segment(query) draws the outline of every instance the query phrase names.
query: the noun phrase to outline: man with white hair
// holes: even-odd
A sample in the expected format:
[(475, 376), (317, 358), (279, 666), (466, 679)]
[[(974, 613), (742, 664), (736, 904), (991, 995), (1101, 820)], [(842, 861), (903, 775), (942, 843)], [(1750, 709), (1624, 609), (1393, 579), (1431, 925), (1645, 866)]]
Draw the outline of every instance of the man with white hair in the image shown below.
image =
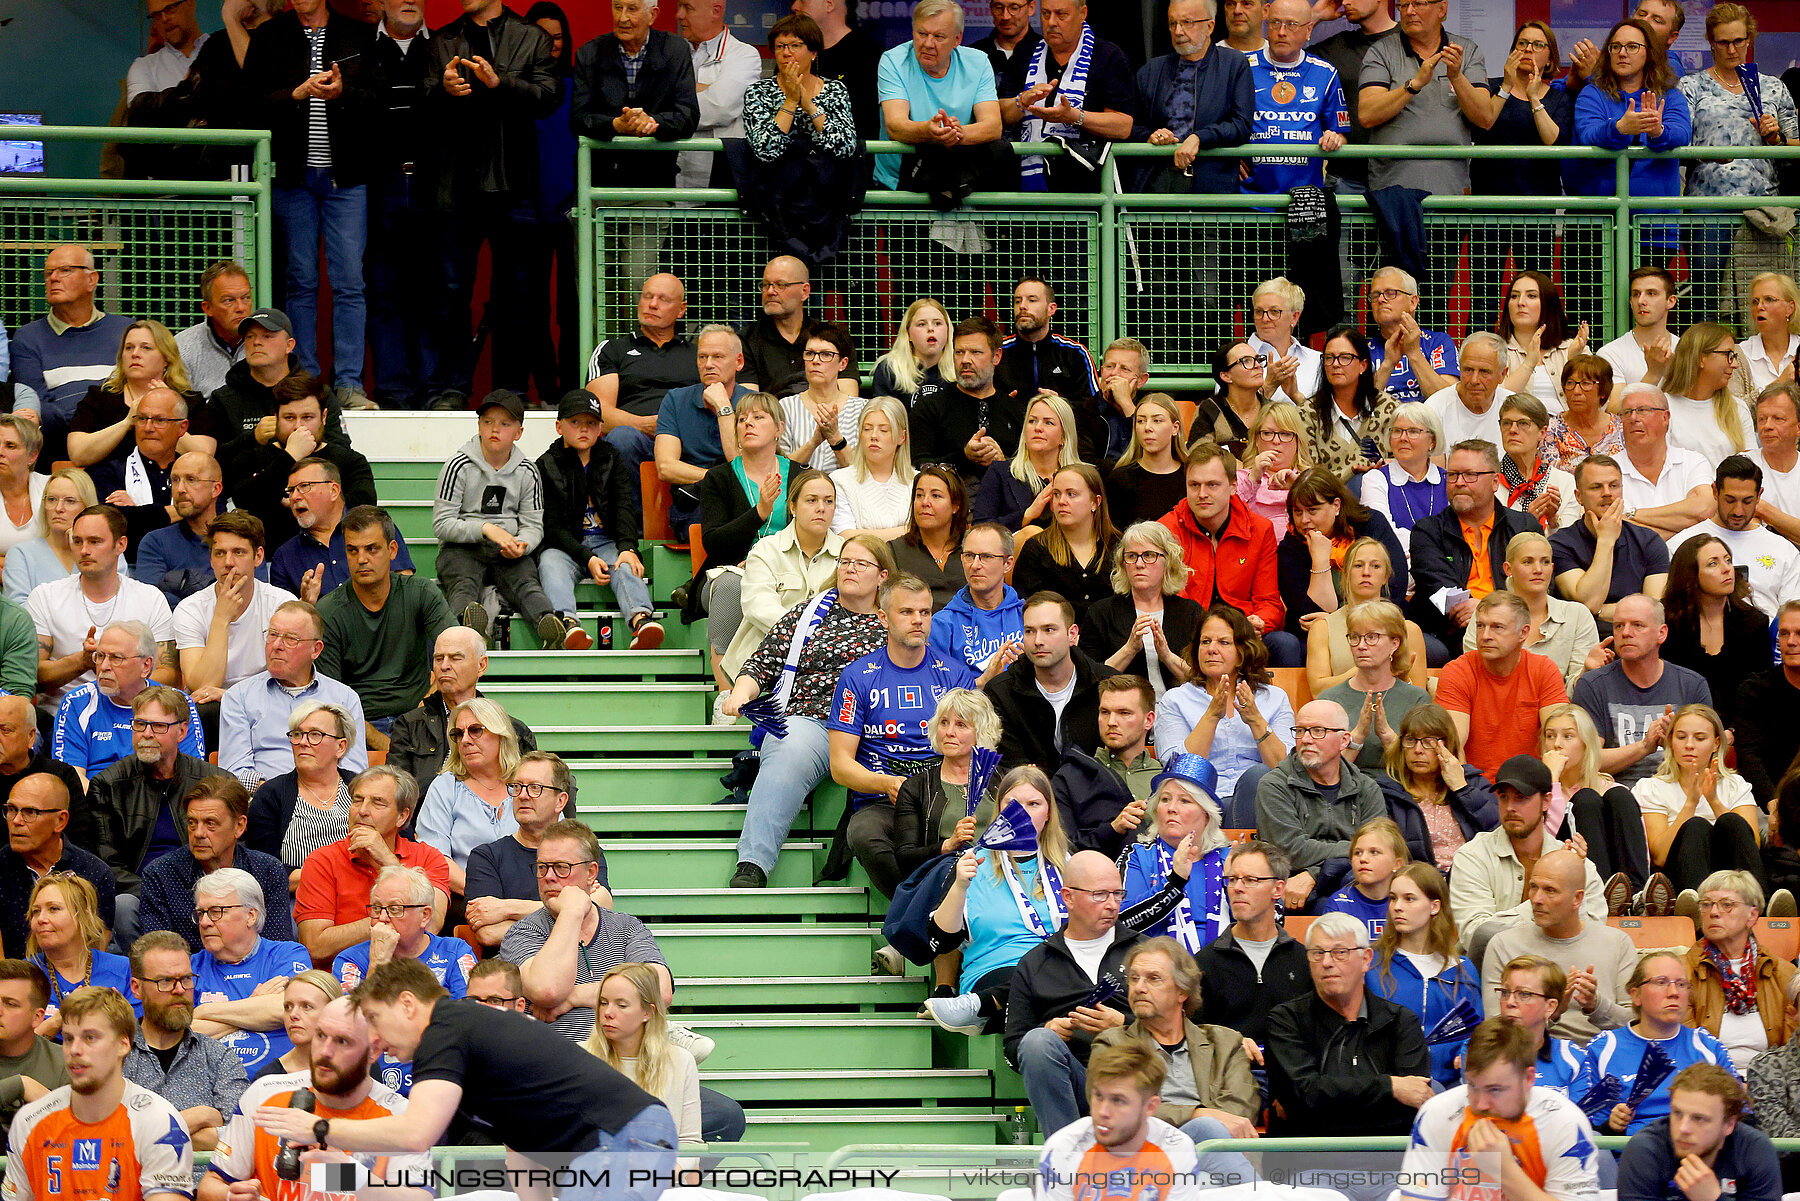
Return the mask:
[[(756, 47), (733, 37), (725, 23), (725, 0), (677, 0), (675, 7), (678, 31), (691, 48), (699, 116), (695, 138), (731, 138), (744, 136), (744, 99), (749, 86), (761, 78), (761, 57)], [(689, 152), (678, 155), (677, 186), (684, 188), (707, 188), (712, 178), (714, 159), (712, 152)]]
[(1380, 789), (1370, 777), (1343, 756), (1350, 726), (1343, 707), (1333, 700), (1313, 700), (1302, 707), (1295, 719), (1295, 749), (1256, 784), (1255, 799), (1258, 835), (1286, 851), (1292, 862), (1285, 898), (1290, 912), (1302, 911), (1312, 898), (1331, 895), (1347, 875), (1353, 833), (1368, 822), (1387, 815)]
[[(959, 0), (920, 0), (911, 11), (911, 41), (890, 48), (881, 56), (878, 77), (882, 138), (915, 145), (951, 148), (989, 144), (1002, 138), (1002, 115), (992, 65), (981, 51), (961, 45), (965, 16)], [(902, 158), (883, 154), (876, 159), (875, 182), (887, 188), (898, 187)]]
[(1308, 1133), (1335, 1137), (1408, 1133), (1417, 1108), (1433, 1095), (1429, 1052), (1417, 1014), (1364, 988), (1371, 957), (1367, 924), (1345, 913), (1331, 913), (1321, 916), (1307, 928), (1305, 946), (1313, 983), (1312, 993), (1277, 1005), (1270, 1012), (1266, 1050), (1270, 1093), (1279, 1104), (1270, 1134)]
[(1449, 444), (1478, 438), (1499, 445), (1501, 441), (1499, 413), (1501, 403), (1509, 394), (1501, 386), (1510, 358), (1505, 342), (1492, 332), (1482, 331), (1470, 335), (1464, 342), (1458, 356), (1461, 375), (1453, 384), (1427, 396), (1425, 402), (1439, 418)]
[(316, 672), (316, 662), (324, 650), (321, 620), (316, 609), (306, 601), (292, 600), (279, 605), (269, 619), (263, 638), (267, 669), (230, 687), (221, 700), (219, 766), (236, 775), (252, 792), (266, 780), (295, 770), (289, 737), (289, 715), (299, 704), (310, 701), (340, 705), (351, 715), (351, 744), (341, 766), (358, 772), (369, 764), (361, 699), (350, 687)]
[(659, 478), (671, 486), (670, 528), (683, 531), (700, 519), (697, 486), (711, 467), (737, 457), (735, 406), (753, 390), (737, 379), (745, 364), (742, 339), (729, 325), (715, 324), (703, 327), (695, 341), (699, 383), (668, 390), (658, 411), (653, 453)]
[[(58, 708), (51, 748), (52, 757), (73, 767), (85, 783), (132, 751), (133, 704), (149, 683), (157, 652), (157, 640), (145, 622), (130, 620), (108, 624), (97, 640), (93, 655), (95, 679), (66, 692)], [(184, 725), (179, 749), (199, 759), (206, 755), (198, 712), (192, 699), (178, 689), (166, 689), (180, 697), (176, 716)]]
[(147, 866), (182, 847), (187, 794), (201, 779), (226, 774), (196, 753), (184, 753), (190, 731), (198, 724), (190, 703), (178, 690), (159, 685), (142, 689), (133, 701), (130, 724), (132, 753), (94, 776), (86, 800), (95, 834), (95, 853), (114, 870), (119, 894), (114, 923), (122, 945), (129, 947), (136, 937), (141, 874)]
[[(448, 713), (458, 705), (482, 695), (478, 687), (489, 666), (488, 647), (478, 631), (466, 626), (452, 626), (438, 634), (431, 657), (431, 691), (419, 705), (396, 717), (389, 729), (388, 763), (412, 774), (423, 796), (443, 767), (448, 748)], [(509, 714), (522, 753), (536, 750), (535, 734), (522, 722)]]
[(264, 893), (254, 877), (238, 868), (223, 868), (202, 877), (195, 885), (195, 910), (203, 947), (192, 959), (197, 1001), (192, 1027), (233, 1047), (251, 1077), (293, 1048), (283, 1023), (283, 994), (288, 978), (313, 966), (311, 957), (301, 943), (261, 938), (266, 910)]
[[(692, 52), (679, 35), (652, 27), (659, 8), (655, 0), (612, 0), (612, 30), (584, 44), (574, 56), (570, 121), (574, 133), (608, 143), (618, 136), (653, 137), (666, 142), (694, 136), (699, 117)], [(594, 161), (595, 186), (669, 187), (675, 184), (677, 165), (674, 153), (634, 153), (596, 154)]]
[(1376, 271), (1369, 284), (1370, 309), (1378, 332), (1368, 340), (1377, 391), (1385, 386), (1400, 403), (1420, 401), (1453, 385), (1460, 372), (1455, 343), (1445, 332), (1422, 329), (1415, 317), (1420, 300), (1420, 288), (1414, 276), (1398, 267), (1388, 266)]
[(1713, 463), (1696, 450), (1670, 443), (1671, 411), (1669, 397), (1654, 385), (1639, 383), (1626, 386), (1619, 395), (1624, 451), (1618, 462), (1622, 475), (1622, 507), (1624, 519), (1666, 538), (1714, 515), (1715, 509), (1711, 488)]

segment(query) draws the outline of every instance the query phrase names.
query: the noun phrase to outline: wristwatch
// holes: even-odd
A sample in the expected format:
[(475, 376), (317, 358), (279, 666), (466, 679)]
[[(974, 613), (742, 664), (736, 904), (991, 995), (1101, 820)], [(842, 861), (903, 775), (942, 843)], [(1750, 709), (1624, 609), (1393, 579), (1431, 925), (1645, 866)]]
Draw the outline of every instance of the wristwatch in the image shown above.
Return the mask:
[(1419, 87), (1415, 87), (1412, 80), (1408, 80), (1403, 86), (1404, 90), (1410, 94), (1416, 96), (1420, 94), (1423, 88)]
[(329, 1132), (330, 1122), (328, 1118), (318, 1118), (313, 1125), (313, 1132), (318, 1149), (323, 1150), (327, 1149), (327, 1137)]

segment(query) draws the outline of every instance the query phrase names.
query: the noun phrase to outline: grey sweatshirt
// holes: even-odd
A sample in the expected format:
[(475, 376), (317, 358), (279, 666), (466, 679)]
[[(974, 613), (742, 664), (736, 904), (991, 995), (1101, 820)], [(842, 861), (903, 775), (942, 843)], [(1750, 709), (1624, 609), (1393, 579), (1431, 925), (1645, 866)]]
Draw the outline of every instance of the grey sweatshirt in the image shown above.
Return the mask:
[(543, 486), (536, 463), (522, 454), (516, 443), (506, 464), (498, 470), (491, 468), (483, 456), (479, 438), (473, 438), (447, 462), (441, 475), (432, 511), (433, 533), (440, 543), (483, 543), (482, 525), (491, 522), (525, 542), (530, 550), (537, 549), (543, 534)]
[(1585, 920), (1582, 934), (1570, 939), (1548, 938), (1534, 922), (1502, 931), (1491, 939), (1484, 954), (1482, 980), (1484, 1012), (1489, 1018), (1499, 1014), (1498, 990), (1504, 965), (1519, 955), (1539, 955), (1559, 964), (1568, 975), (1592, 965), (1596, 981), (1596, 1006), (1591, 1015), (1572, 1005), (1558, 1015), (1549, 1028), (1549, 1034), (1585, 1046), (1598, 1032), (1627, 1025), (1634, 1019), (1627, 985), (1640, 956), (1630, 937), (1622, 931), (1597, 921)]

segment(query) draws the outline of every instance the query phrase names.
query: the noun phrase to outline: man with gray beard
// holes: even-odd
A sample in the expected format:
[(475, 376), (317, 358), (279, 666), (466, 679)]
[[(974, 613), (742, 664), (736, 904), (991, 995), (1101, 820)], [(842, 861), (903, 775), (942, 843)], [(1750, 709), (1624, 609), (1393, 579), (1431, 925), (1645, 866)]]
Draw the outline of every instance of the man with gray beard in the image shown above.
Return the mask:
[(118, 892), (113, 929), (121, 946), (131, 946), (136, 938), (141, 870), (162, 856), (185, 845), (185, 798), (201, 778), (228, 774), (182, 749), (189, 728), (197, 722), (183, 693), (159, 684), (138, 691), (132, 705), (132, 755), (116, 762), (93, 779), (88, 795), (88, 807), (95, 832), (95, 853), (114, 871)]
[(130, 946), (131, 988), (143, 1005), (143, 1017), (123, 1068), (126, 1078), (162, 1096), (179, 1111), (198, 1150), (210, 1151), (216, 1148), (224, 1122), (234, 1111), (249, 1082), (239, 1056), (222, 1042), (192, 1030), (195, 978), (186, 941), (172, 931), (160, 930), (147, 933)]
[[(147, 625), (141, 621), (129, 620), (110, 623), (99, 633), (92, 656), (95, 679), (65, 692), (58, 708), (50, 755), (76, 770), (84, 784), (132, 752), (133, 704), (149, 684), (157, 653), (157, 640)], [(206, 753), (194, 701), (177, 689), (170, 689), (180, 698), (175, 712), (185, 725), (179, 749), (201, 759)]]

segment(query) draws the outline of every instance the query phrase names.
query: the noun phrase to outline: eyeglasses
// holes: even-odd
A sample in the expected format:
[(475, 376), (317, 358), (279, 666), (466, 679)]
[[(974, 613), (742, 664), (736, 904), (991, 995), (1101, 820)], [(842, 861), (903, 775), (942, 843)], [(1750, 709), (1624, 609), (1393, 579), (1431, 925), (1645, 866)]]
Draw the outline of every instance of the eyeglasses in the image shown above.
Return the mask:
[(319, 480), (315, 481), (309, 481), (293, 484), (284, 489), (283, 496), (292, 499), (313, 488), (329, 484), (330, 480)]
[(189, 0), (175, 0), (159, 8), (148, 11), (148, 18), (153, 21), (167, 16)]
[(1148, 972), (1143, 973), (1135, 972), (1129, 972), (1126, 978), (1128, 984), (1142, 984), (1154, 986), (1164, 983), (1168, 978), (1160, 973)]
[(1331, 366), (1347, 366), (1361, 361), (1361, 356), (1354, 353), (1339, 352), (1341, 353), (1327, 353), (1321, 356), (1325, 364)]
[(1644, 43), (1621, 43), (1614, 41), (1608, 43), (1606, 49), (1612, 53), (1633, 53), (1646, 51), (1647, 47)]
[(185, 725), (185, 722), (167, 721), (155, 721), (146, 719), (134, 718), (129, 725), (134, 733), (150, 733), (159, 737), (164, 735), (179, 725)]
[(311, 746), (317, 746), (329, 738), (335, 739), (341, 736), (322, 731), (302, 729), (289, 731), (287, 735), (288, 740), (291, 744)]
[(183, 488), (198, 484), (207, 484), (221, 482), (215, 477), (199, 476), (183, 474), (176, 474), (171, 476), (171, 485), (175, 488)]
[(1312, 726), (1295, 726), (1294, 731), (1296, 738), (1321, 739), (1333, 734), (1346, 732), (1343, 727)]
[(1096, 904), (1104, 904), (1108, 899), (1120, 904), (1124, 903), (1127, 893), (1124, 889), (1112, 890), (1097, 890), (1066, 887), (1066, 891), (1072, 894), (1079, 894), (1087, 896)]
[(1711, 44), (1718, 49), (1734, 52), (1743, 48), (1749, 44), (1750, 38), (1741, 38), (1713, 40)]
[(185, 991), (195, 983), (197, 977), (192, 973), (186, 975), (153, 978), (137, 977), (141, 982), (149, 985), (163, 993), (171, 995)]
[(1547, 51), (1549, 47), (1547, 42), (1539, 40), (1521, 40), (1515, 43), (1515, 49), (1531, 52)]
[(1661, 413), (1666, 414), (1669, 410), (1665, 407), (1650, 405), (1639, 405), (1622, 409), (1622, 415), (1628, 418), (1637, 417), (1646, 418), (1650, 415)]
[(1268, 28), (1281, 31), (1297, 30), (1311, 26), (1314, 22), (1283, 19), (1270, 19), (1265, 22)]
[(1369, 293), (1371, 300), (1384, 302), (1394, 300), (1404, 296), (1412, 296), (1416, 293), (1401, 289), (1388, 288), (1388, 289), (1373, 290)]
[(1664, 977), (1643, 979), (1640, 986), (1647, 987), (1654, 987), (1665, 991), (1686, 992), (1691, 989), (1691, 983), (1687, 978)]
[(266, 640), (277, 642), (290, 649), (295, 648), (305, 643), (321, 641), (313, 637), (275, 631), (271, 629), (265, 629), (264, 636)]
[(1704, 900), (1699, 903), (1699, 908), (1704, 913), (1717, 913), (1727, 915), (1731, 914), (1743, 907), (1741, 902), (1734, 900), (1726, 900), (1720, 901)]
[(1522, 417), (1518, 418), (1502, 418), (1499, 423), (1502, 430), (1524, 430), (1532, 427), (1536, 424), (1528, 418)]
[(1510, 1000), (1520, 1003), (1525, 1003), (1534, 999), (1539, 1000), (1549, 1000), (1548, 994), (1520, 989), (1510, 989), (1502, 988), (1497, 990), (1497, 997), (1503, 1001)]
[(1121, 558), (1126, 564), (1136, 566), (1152, 566), (1166, 557), (1161, 551), (1128, 551), (1122, 553)]
[(395, 919), (404, 915), (408, 910), (419, 909), (427, 909), (431, 907), (428, 903), (414, 904), (385, 904), (371, 903), (366, 907), (370, 918), (380, 918)]
[(1433, 736), (1402, 736), (1401, 742), (1404, 749), (1413, 749), (1434, 747), (1438, 740)]
[(1364, 645), (1371, 644), (1392, 636), (1384, 632), (1364, 632), (1348, 634), (1345, 639), (1352, 645)]
[(561, 795), (563, 791), (552, 785), (535, 782), (511, 782), (506, 785), (509, 796), (516, 798), (522, 795), (531, 799), (537, 799), (548, 793)]
[(135, 417), (136, 424), (156, 428), (161, 428), (167, 426), (186, 422), (188, 418), (164, 417), (140, 414)]
[(1171, 18), (1168, 23), (1170, 28), (1183, 30), (1199, 28), (1213, 24), (1213, 18), (1206, 18), (1187, 20), (1180, 20)]
[(1232, 369), (1239, 369), (1253, 366), (1260, 367), (1266, 366), (1269, 360), (1267, 354), (1253, 354), (1244, 356), (1227, 364)]
[(123, 663), (133, 658), (148, 658), (144, 656), (119, 654), (101, 651), (97, 651), (91, 656), (96, 667), (105, 667), (117, 663)]
[(1002, 562), (1007, 556), (998, 554), (979, 552), (963, 551), (960, 556), (963, 562), (979, 565)]
[(1728, 361), (1734, 363), (1739, 360), (1739, 353), (1737, 349), (1733, 348), (1715, 348), (1704, 353), (1708, 354), (1717, 354), (1724, 355)]
[(83, 266), (68, 265), (54, 268), (45, 268), (43, 274), (44, 280), (52, 280), (74, 273), (97, 272), (95, 268), (90, 268)]
[(836, 349), (822, 350), (806, 349), (801, 357), (810, 362), (826, 362), (841, 357), (840, 353)]
[[(1254, 318), (1269, 320), (1278, 319), (1286, 314), (1285, 308), (1275, 307), (1277, 308), (1255, 308), (1252, 310)], [(1301, 22), (1283, 22), (1287, 26), (1299, 26)], [(1277, 23), (1272, 21), (1268, 23), (1273, 28)]]
[(790, 288), (800, 286), (804, 281), (773, 281), (764, 279), (761, 283), (761, 290), (765, 292), (774, 291), (778, 292)]
[(1282, 444), (1298, 441), (1298, 435), (1289, 431), (1274, 429), (1265, 429), (1258, 432), (1257, 439)]
[(838, 565), (840, 569), (849, 569), (857, 571), (871, 571), (880, 569), (879, 564), (871, 560), (856, 558), (840, 558)]
[(239, 903), (238, 905), (222, 905), (199, 908), (194, 909), (192, 916), (196, 924), (205, 919), (209, 919), (215, 923), (221, 920), (224, 914), (230, 911), (246, 908)]
[(492, 1008), (503, 1009), (508, 1008), (520, 998), (515, 996), (500, 995), (496, 996), (478, 997), (472, 994), (467, 994), (468, 999), (475, 1000), (479, 1004)]
[(9, 821), (21, 819), (31, 821), (63, 811), (59, 809), (47, 809), (21, 806), (9, 803), (4, 806), (4, 817)]
[(1228, 874), (1222, 877), (1224, 882), (1228, 887), (1241, 885), (1248, 886), (1277, 882), (1280, 877), (1270, 876), (1236, 875)]
[(540, 878), (551, 877), (558, 879), (564, 879), (568, 877), (575, 867), (596, 862), (591, 860), (583, 860), (571, 862), (547, 861), (538, 862), (535, 866), (536, 875)]
[(1367, 949), (1359, 947), (1340, 947), (1338, 948), (1308, 948), (1306, 953), (1309, 960), (1315, 963), (1322, 963), (1328, 958), (1335, 962), (1342, 963)]
[(1452, 483), (1472, 483), (1478, 481), (1484, 477), (1493, 475), (1497, 472), (1489, 471), (1445, 471), (1446, 480)]
[(449, 732), (452, 739), (458, 741), (476, 738), (489, 732), (485, 726), (478, 724), (470, 724), (472, 725), (455, 727)]

